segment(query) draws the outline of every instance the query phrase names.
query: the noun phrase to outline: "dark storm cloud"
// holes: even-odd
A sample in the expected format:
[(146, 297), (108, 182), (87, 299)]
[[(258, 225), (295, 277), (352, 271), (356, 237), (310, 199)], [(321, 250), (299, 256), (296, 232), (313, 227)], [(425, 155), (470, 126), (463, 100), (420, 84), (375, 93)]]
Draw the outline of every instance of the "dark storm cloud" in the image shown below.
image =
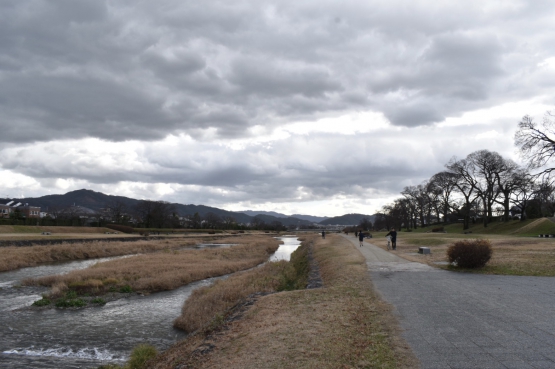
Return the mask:
[(231, 3), (166, 0), (154, 3), (129, 1), (34, 1), (3, 1), (0, 5), (0, 124), (3, 142), (44, 141), (60, 138), (96, 137), (119, 141), (131, 139), (155, 140), (172, 133), (197, 134), (198, 130), (213, 129), (220, 137), (237, 137), (247, 134), (250, 126), (261, 125), (271, 128), (284, 121), (313, 118), (352, 110), (369, 109), (383, 113), (394, 125), (407, 126), (429, 125), (471, 109), (478, 109), (507, 96), (524, 98), (530, 87), (513, 83), (516, 76), (529, 62), (518, 54), (526, 51), (530, 60), (538, 62), (549, 56), (545, 48), (538, 54), (538, 45), (547, 45), (550, 39), (526, 21), (547, 25), (549, 2), (540, 6), (508, 2), (502, 4), (473, 2), (465, 6), (454, 4), (438, 6), (399, 1), (387, 6), (380, 2), (315, 2), (275, 3), (260, 1), (240, 1)]

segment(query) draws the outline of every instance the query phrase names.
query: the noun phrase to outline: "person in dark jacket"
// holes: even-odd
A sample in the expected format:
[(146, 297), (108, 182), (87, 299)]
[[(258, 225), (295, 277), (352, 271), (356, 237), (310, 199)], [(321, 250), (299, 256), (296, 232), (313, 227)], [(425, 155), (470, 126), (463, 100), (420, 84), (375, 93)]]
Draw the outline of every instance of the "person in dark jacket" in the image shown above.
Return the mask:
[(387, 235), (386, 233), (386, 237), (389, 236), (391, 237), (391, 241), (392, 249), (395, 250), (396, 250), (396, 243), (397, 231), (396, 233), (395, 228), (392, 228), (390, 232)]
[(361, 247), (363, 246), (364, 234), (363, 232), (359, 232), (358, 235), (359, 240), (360, 244), (360, 248)]

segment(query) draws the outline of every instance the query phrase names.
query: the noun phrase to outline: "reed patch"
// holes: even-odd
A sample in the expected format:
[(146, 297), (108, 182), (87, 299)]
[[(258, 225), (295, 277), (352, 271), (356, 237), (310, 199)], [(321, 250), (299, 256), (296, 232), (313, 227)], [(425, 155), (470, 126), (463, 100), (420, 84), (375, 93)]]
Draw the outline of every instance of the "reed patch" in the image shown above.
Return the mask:
[[(279, 241), (268, 236), (247, 236), (232, 239), (238, 245), (228, 248), (195, 250), (191, 249), (177, 250), (140, 255), (98, 263), (86, 269), (73, 271), (63, 275), (56, 275), (24, 280), (22, 285), (38, 285), (52, 288), (48, 297), (52, 299), (59, 298), (70, 291), (80, 295), (100, 296), (111, 292), (128, 293), (134, 292), (149, 293), (166, 290), (171, 290), (198, 280), (224, 275), (253, 267), (264, 262), (279, 246)], [(226, 244), (226, 239), (221, 241)]]
[(5, 271), (14, 270), (20, 268), (34, 266), (50, 262), (92, 259), (104, 257), (109, 257), (143, 253), (150, 253), (168, 249), (168, 250), (196, 245), (199, 241), (195, 239), (170, 239), (164, 240), (139, 240), (135, 242), (117, 242), (103, 241), (45, 246), (11, 247), (1, 247), (2, 258), (0, 260), (0, 272)]

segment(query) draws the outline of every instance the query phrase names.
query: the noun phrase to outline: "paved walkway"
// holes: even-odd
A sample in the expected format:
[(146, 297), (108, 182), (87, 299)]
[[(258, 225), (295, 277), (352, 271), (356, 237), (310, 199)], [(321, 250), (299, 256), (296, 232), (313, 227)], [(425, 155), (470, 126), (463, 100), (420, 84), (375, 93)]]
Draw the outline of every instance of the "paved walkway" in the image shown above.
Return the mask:
[[(421, 362), (422, 369), (511, 368), (525, 369), (532, 368), (555, 368), (555, 278), (541, 277), (496, 276), (450, 272), (428, 267), (420, 267), (398, 257), (386, 260), (382, 253), (392, 254), (366, 242), (361, 250), (367, 259), (374, 285), (385, 300), (392, 304), (404, 331), (403, 335)], [(358, 248), (358, 240), (351, 236), (343, 236), (351, 240)]]

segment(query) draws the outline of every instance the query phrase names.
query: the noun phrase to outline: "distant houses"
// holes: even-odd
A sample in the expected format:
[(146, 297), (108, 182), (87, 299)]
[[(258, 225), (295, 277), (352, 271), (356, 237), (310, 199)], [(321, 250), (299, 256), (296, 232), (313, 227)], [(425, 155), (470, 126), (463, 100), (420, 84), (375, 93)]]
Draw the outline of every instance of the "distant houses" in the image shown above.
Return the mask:
[(19, 217), (26, 218), (41, 218), (41, 207), (31, 206), (29, 204), (15, 203), (15, 201), (11, 201), (6, 204), (0, 204), (0, 218), (9, 218), (15, 214)]

